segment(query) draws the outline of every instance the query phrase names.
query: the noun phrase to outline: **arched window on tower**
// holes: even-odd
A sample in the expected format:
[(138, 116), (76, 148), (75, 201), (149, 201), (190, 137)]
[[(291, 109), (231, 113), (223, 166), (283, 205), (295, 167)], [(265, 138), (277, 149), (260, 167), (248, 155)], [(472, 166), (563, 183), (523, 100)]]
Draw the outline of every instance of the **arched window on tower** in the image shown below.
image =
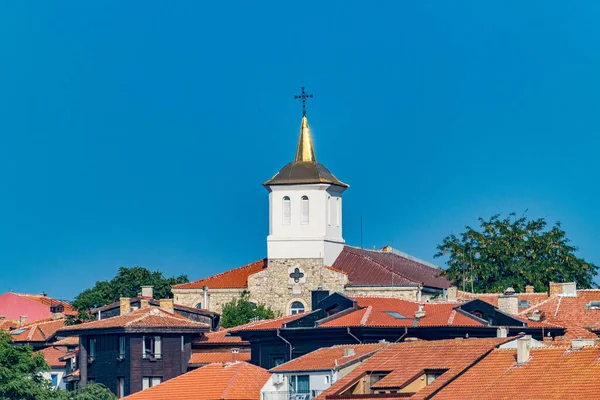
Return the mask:
[(303, 313), (305, 309), (303, 304), (302, 303), (298, 301), (295, 301), (291, 304), (290, 309), (290, 313), (291, 315), (295, 315), (301, 313)]
[(341, 223), (341, 202), (339, 197), (337, 197), (336, 200), (336, 214), (337, 226), (340, 227)]
[(328, 225), (331, 225), (331, 196), (328, 196), (327, 203), (327, 215)]
[(308, 224), (309, 222), (309, 198), (305, 195), (301, 197), (302, 211), (301, 223), (304, 224)]
[(284, 226), (285, 225), (290, 225), (291, 223), (291, 202), (290, 197), (284, 195), (283, 200), (283, 205), (282, 203), (283, 209), (283, 213), (282, 217)]

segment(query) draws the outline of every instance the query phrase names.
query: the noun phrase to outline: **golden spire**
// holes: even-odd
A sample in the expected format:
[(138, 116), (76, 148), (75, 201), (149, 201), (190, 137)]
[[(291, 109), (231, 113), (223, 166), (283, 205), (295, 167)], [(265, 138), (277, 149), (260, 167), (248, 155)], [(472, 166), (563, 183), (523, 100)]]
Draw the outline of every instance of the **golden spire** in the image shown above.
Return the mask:
[(316, 159), (309, 126), (306, 115), (303, 115), (301, 124), (300, 133), (295, 160), (296, 161), (309, 161), (316, 162)]

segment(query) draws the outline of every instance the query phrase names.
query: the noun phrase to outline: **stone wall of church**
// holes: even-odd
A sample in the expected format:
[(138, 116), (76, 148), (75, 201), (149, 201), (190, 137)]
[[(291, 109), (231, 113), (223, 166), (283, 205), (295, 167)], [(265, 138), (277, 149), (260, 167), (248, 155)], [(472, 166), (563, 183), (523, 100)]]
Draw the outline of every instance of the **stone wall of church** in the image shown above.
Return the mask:
[(364, 286), (351, 286), (345, 288), (344, 294), (351, 297), (354, 296), (368, 296), (387, 297), (398, 298), (415, 301), (419, 301), (419, 292), (418, 288), (413, 286), (409, 287), (394, 287)]
[(248, 279), (248, 286), (251, 301), (266, 304), (282, 315), (288, 315), (290, 311), (290, 305), (297, 300), (304, 305), (305, 311), (309, 311), (311, 306), (311, 291), (317, 289), (322, 283), (322, 288), (331, 292), (343, 292), (344, 288), (348, 281), (346, 274), (324, 267), (322, 259), (269, 259), (267, 268), (262, 271), (252, 275)]
[[(208, 310), (219, 313), (222, 313), (222, 309), (224, 304), (236, 298), (239, 298), (244, 289), (209, 289), (208, 294)], [(202, 304), (202, 308), (206, 308), (206, 304), (204, 304), (204, 293), (202, 289), (173, 289), (174, 299), (175, 304), (178, 304), (190, 307), (196, 307), (197, 304)]]

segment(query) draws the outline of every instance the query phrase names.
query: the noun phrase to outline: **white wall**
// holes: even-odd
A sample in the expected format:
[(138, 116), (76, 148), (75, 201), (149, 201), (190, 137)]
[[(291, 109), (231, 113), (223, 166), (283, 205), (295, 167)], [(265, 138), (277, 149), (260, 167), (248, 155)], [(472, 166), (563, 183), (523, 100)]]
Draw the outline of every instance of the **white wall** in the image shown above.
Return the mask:
[[(314, 184), (310, 185), (277, 185), (269, 187), (269, 235), (267, 239), (268, 251), (268, 258), (325, 258), (325, 265), (331, 265), (343, 249), (344, 241), (342, 235), (342, 193), (346, 188), (325, 184)], [(286, 196), (290, 198), (291, 204), (291, 221), (289, 225), (283, 223), (283, 200)], [(309, 220), (307, 224), (302, 223), (302, 196), (307, 196), (309, 200)]]
[(43, 372), (42, 375), (44, 378), (51, 382), (52, 381), (51, 376), (53, 374), (57, 374), (57, 380), (58, 384), (57, 388), (65, 390), (66, 388), (66, 382), (64, 382), (63, 378), (66, 373), (66, 369), (62, 368), (52, 368), (51, 371), (47, 372)]

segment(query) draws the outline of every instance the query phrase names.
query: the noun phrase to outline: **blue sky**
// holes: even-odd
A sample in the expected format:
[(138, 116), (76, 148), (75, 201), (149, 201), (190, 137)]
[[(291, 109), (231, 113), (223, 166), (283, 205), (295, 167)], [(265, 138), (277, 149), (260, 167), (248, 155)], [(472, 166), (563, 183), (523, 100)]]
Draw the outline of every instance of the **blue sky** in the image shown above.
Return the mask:
[(344, 236), (348, 244), (360, 244), (360, 216), (364, 222), (365, 247), (391, 245), (430, 262), (443, 237), (476, 222), (477, 217), (514, 211), (561, 222), (583, 257), (600, 265), (600, 169), (596, 160), (600, 142), (600, 2), (517, 1), (422, 1), (414, 2), (314, 1), (284, 2), (116, 1), (6, 2), (0, 5), (0, 208), (0, 291), (42, 292), (67, 300), (99, 280), (112, 278), (120, 266), (140, 265), (172, 275), (186, 273), (193, 280), (266, 256), (267, 191), (260, 185), (293, 158), (301, 115), (300, 105), (292, 99), (303, 84), (315, 95), (308, 109), (318, 159), (351, 188), (345, 192)]

